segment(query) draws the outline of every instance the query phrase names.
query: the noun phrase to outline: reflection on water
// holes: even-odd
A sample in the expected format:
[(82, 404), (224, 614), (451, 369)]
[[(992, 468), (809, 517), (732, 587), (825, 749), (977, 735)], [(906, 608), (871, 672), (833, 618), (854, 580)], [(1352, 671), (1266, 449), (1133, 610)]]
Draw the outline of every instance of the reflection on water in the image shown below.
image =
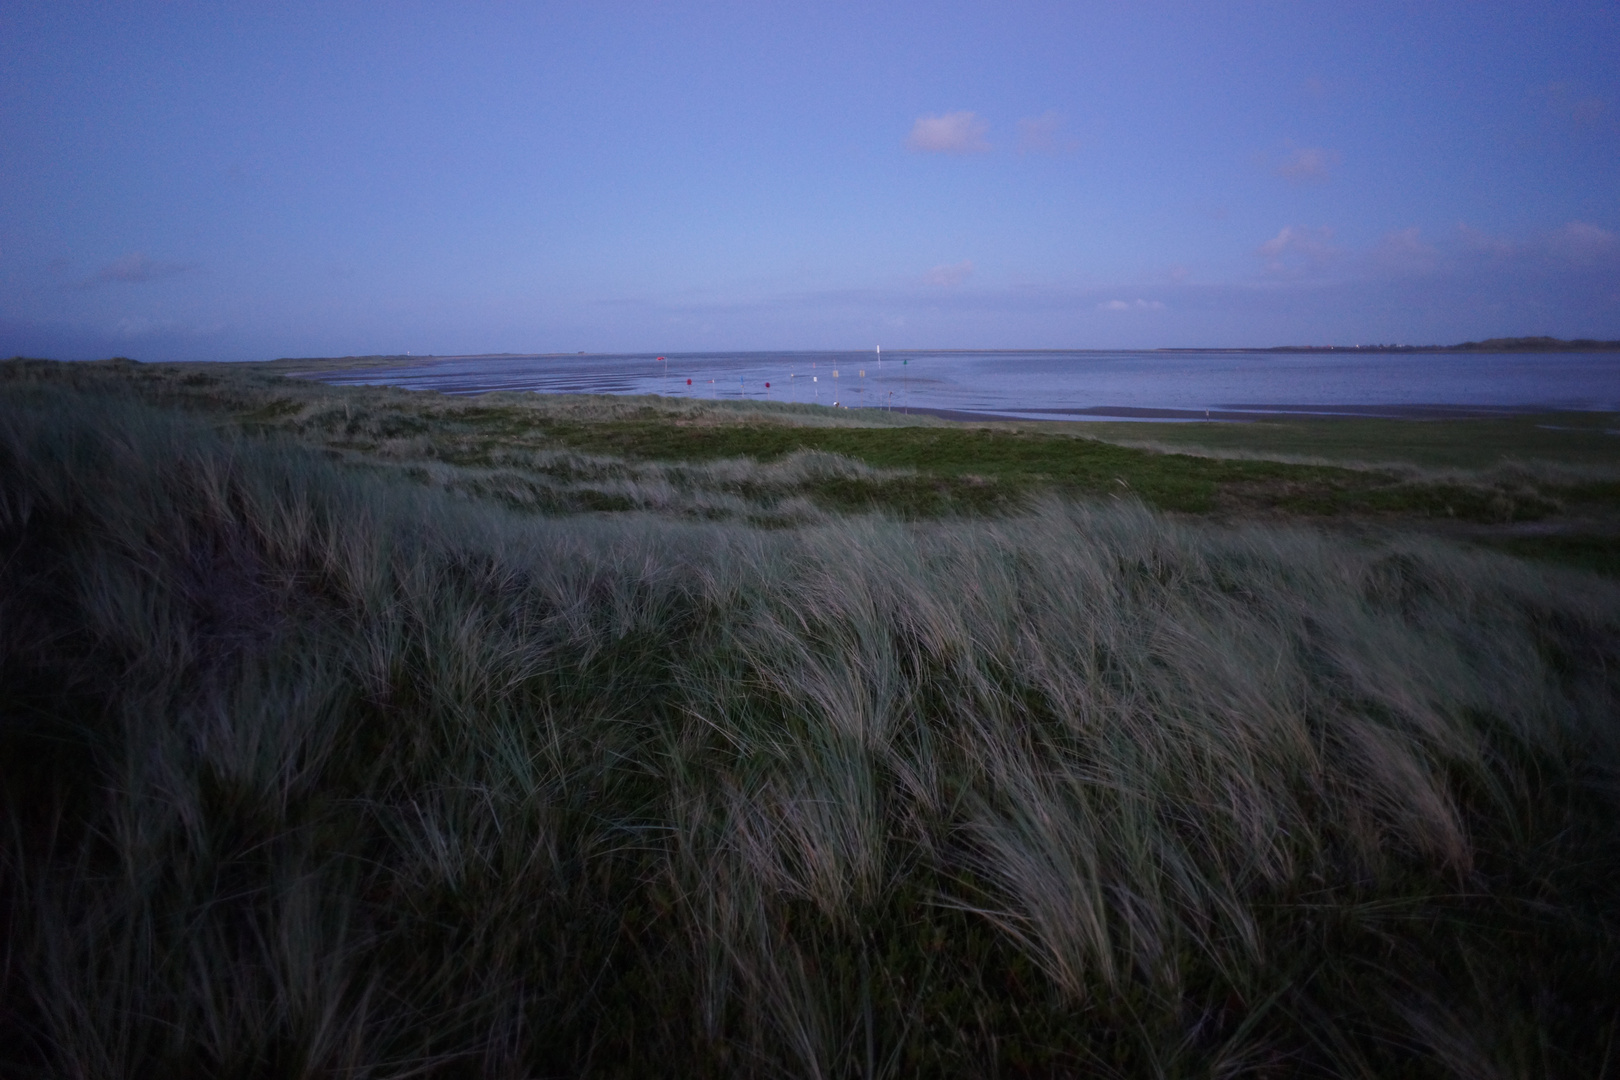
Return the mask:
[(388, 368), (307, 373), (333, 384), (382, 384), (463, 394), (501, 390), (552, 393), (658, 394), (685, 398), (765, 400), (1044, 419), (1183, 418), (1275, 412), (1374, 415), (1534, 408), (1620, 410), (1620, 353), (1467, 354), (1451, 353), (1087, 352), (883, 352), (718, 353), (654, 355), (512, 355), (427, 358)]

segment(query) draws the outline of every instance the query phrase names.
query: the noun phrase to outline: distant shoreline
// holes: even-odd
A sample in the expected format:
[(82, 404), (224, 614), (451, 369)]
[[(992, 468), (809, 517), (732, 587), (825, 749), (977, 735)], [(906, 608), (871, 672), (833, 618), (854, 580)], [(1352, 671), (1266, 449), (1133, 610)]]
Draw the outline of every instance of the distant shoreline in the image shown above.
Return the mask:
[(1547, 337), (1523, 338), (1500, 338), (1449, 345), (1413, 345), (1391, 344), (1349, 345), (1292, 345), (1268, 347), (1233, 348), (1163, 348), (1150, 351), (1177, 353), (1250, 353), (1259, 352), (1282, 353), (1462, 353), (1518, 353), (1620, 351), (1620, 340), (1574, 339), (1570, 340)]
[[(1547, 337), (1497, 338), (1446, 345), (1367, 344), (1363, 345), (1296, 345), (1236, 347), (1167, 347), (1147, 349), (1010, 349), (890, 348), (890, 354), (896, 357), (909, 353), (972, 355), (982, 353), (1044, 353), (1239, 354), (1269, 353), (1324, 354), (1457, 353), (1544, 353), (1620, 351), (1620, 340), (1562, 339)], [(315, 363), (338, 364), (359, 368), (412, 366), (435, 361), (489, 359), (576, 359), (581, 356), (639, 356), (643, 352), (615, 353), (574, 352), (542, 352), (538, 353), (431, 354), (379, 355), (332, 357), (286, 357), (268, 361), (246, 361), (242, 363), (283, 368)], [(725, 350), (724, 355), (744, 355), (762, 353), (854, 353), (866, 350)], [(712, 355), (707, 350), (693, 353), (669, 352), (669, 356)]]

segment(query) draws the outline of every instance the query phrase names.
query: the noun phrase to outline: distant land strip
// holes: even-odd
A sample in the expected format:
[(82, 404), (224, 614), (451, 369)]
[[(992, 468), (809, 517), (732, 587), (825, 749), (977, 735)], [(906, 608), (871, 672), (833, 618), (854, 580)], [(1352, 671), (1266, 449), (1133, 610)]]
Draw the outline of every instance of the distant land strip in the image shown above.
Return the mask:
[(1257, 348), (1168, 348), (1153, 350), (1160, 352), (1207, 352), (1230, 353), (1268, 352), (1303, 353), (1360, 352), (1392, 353), (1405, 352), (1444, 352), (1569, 352), (1620, 351), (1620, 340), (1562, 339), (1544, 336), (1531, 337), (1494, 338), (1451, 345), (1368, 344), (1364, 345), (1291, 345)]
[[(1542, 336), (1530, 337), (1496, 338), (1445, 345), (1369, 344), (1357, 345), (1291, 345), (1264, 347), (1175, 347), (1152, 349), (985, 349), (891, 348), (894, 357), (906, 353), (965, 354), (1017, 352), (1021, 353), (1181, 353), (1222, 354), (1283, 353), (1519, 353), (1620, 351), (1620, 340), (1566, 339)], [(368, 355), (364, 356), (283, 358), (250, 363), (276, 370), (318, 362), (356, 368), (393, 368), (449, 359), (465, 360), (510, 358), (543, 359), (582, 356), (634, 356), (642, 353), (547, 352), (528, 354), (517, 353)], [(803, 350), (809, 352), (858, 350)]]

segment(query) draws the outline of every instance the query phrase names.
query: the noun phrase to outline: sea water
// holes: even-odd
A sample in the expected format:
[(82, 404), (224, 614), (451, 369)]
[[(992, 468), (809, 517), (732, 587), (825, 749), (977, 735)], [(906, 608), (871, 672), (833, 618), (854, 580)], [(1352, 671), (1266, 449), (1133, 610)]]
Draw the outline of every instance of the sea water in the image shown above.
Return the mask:
[(762, 352), (608, 355), (521, 355), (432, 357), (391, 367), (307, 372), (307, 376), (337, 384), (383, 384), (461, 394), (500, 390), (551, 393), (656, 394), (682, 398), (773, 401), (1034, 419), (1185, 419), (1275, 414), (1368, 415), (1459, 414), (1512, 410), (1620, 410), (1620, 352), (1562, 353), (1449, 353), (1169, 351), (1038, 351), (966, 352), (896, 351), (872, 352)]

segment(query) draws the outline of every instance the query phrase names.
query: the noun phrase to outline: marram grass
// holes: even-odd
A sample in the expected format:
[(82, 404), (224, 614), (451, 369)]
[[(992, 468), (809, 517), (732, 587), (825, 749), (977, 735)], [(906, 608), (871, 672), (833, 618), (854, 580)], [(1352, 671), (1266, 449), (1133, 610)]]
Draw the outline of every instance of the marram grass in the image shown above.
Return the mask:
[(0, 766), (4, 782), (2, 1068), (12, 1076), (1032, 1076), (1099, 1075), (1589, 1076), (1620, 1068), (1616, 707), (1620, 681), (1620, 591), (1610, 582), (1422, 539), (1359, 541), (1281, 526), (1243, 529), (1176, 523), (1135, 504), (1046, 501), (1002, 518), (914, 522), (819, 513), (768, 528), (649, 512), (548, 516), (344, 466), (293, 444), (249, 439), (118, 397), (56, 389), (0, 400)]

